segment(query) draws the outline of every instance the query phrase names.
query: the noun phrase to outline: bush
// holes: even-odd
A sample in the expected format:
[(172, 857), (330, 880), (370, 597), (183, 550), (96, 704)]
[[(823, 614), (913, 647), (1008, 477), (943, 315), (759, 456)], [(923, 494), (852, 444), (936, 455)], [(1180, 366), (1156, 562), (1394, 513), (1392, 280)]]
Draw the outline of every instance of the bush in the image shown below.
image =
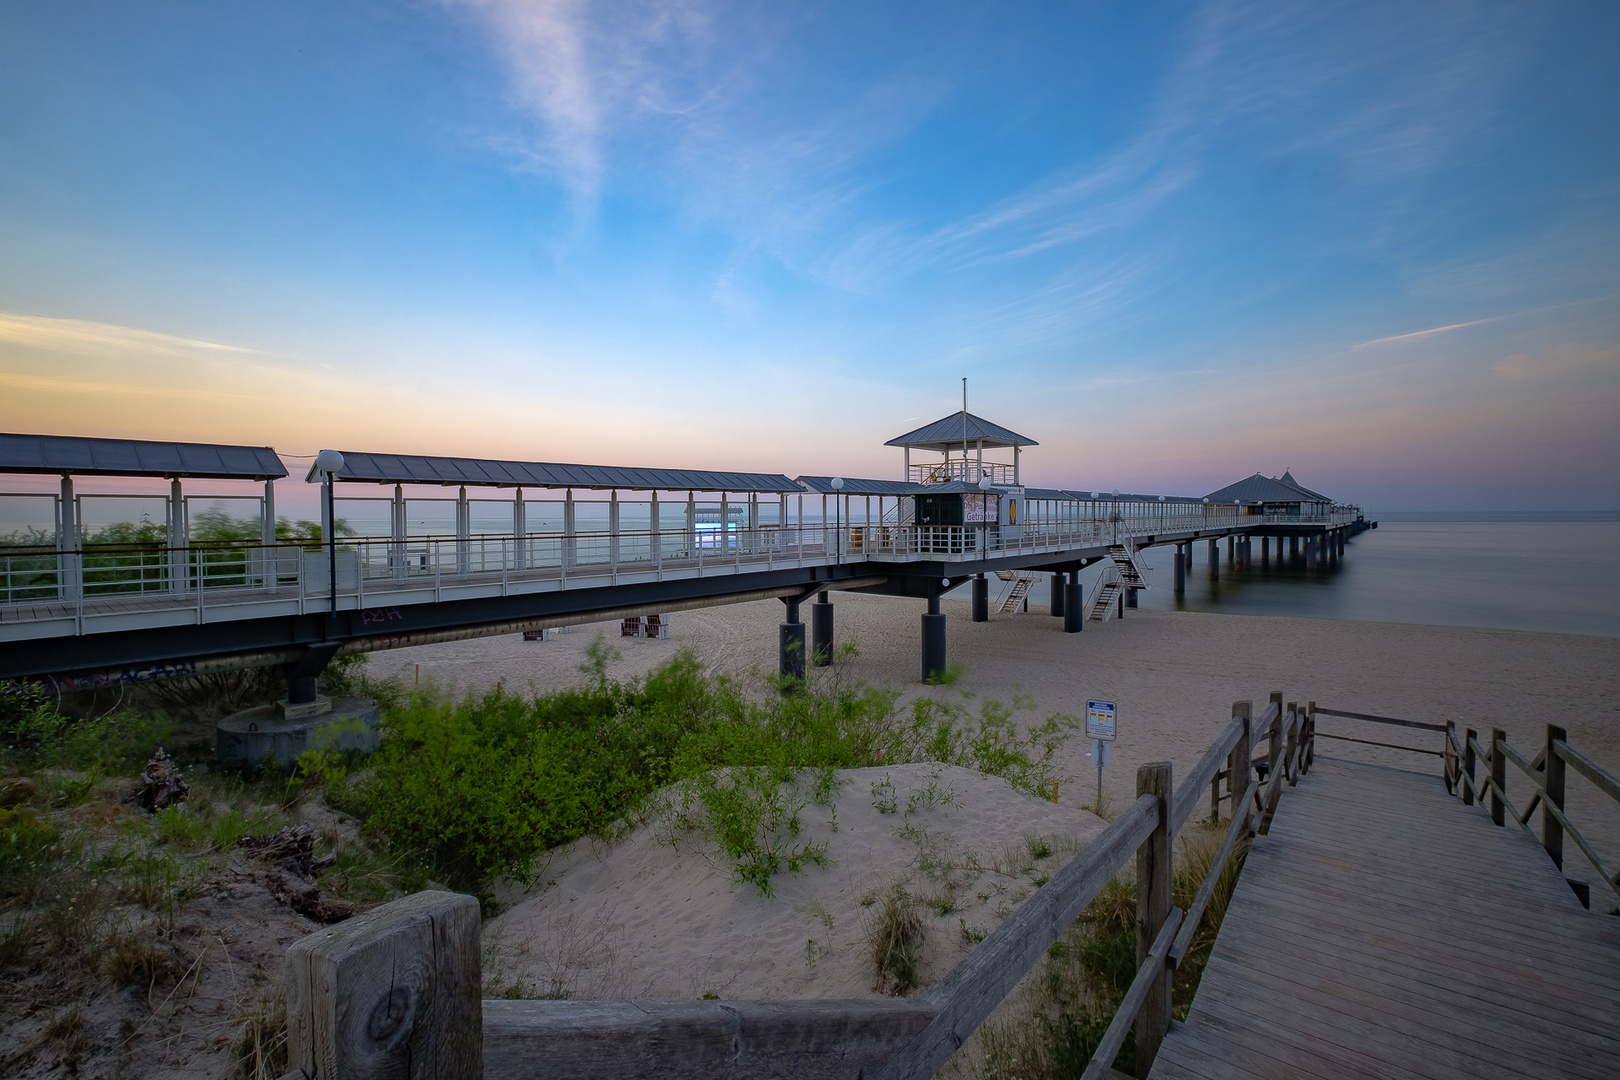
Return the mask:
[(352, 808), (399, 853), (420, 855), (435, 877), (459, 888), (482, 891), (498, 876), (526, 877), (543, 851), (589, 833), (606, 834), (647, 807), (650, 796), (667, 785), (678, 785), (663, 805), (678, 830), (693, 830), (725, 852), (740, 877), (770, 894), (772, 876), (818, 862), (822, 854), (797, 839), (804, 800), (831, 801), (831, 770), (933, 759), (992, 772), (1039, 796), (1051, 788), (1054, 752), (1078, 721), (1057, 715), (1023, 736), (1009, 708), (991, 701), (973, 718), (954, 706), (923, 699), (901, 709), (896, 692), (857, 685), (750, 698), (736, 681), (707, 674), (693, 653), (683, 652), (641, 680), (614, 681), (605, 673), (610, 651), (599, 640), (589, 651), (587, 686), (526, 699), (496, 691), (449, 704), (418, 696), (388, 715), (370, 773), (346, 796)]
[(36, 685), (19, 682), (0, 683), (0, 763), (14, 767), (61, 767), (104, 775), (143, 764), (155, 748), (172, 737), (174, 723), (164, 716), (145, 716), (127, 711), (82, 720), (59, 712), (53, 697)]

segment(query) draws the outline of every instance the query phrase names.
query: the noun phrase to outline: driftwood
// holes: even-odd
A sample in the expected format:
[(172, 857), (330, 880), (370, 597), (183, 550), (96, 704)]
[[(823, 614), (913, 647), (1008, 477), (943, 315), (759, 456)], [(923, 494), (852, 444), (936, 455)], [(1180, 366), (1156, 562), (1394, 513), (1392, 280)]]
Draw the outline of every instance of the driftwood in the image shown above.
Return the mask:
[(188, 795), (189, 787), (183, 777), (182, 770), (160, 746), (148, 762), (140, 777), (141, 789), (137, 797), (140, 805), (145, 809), (155, 812), (183, 802)]

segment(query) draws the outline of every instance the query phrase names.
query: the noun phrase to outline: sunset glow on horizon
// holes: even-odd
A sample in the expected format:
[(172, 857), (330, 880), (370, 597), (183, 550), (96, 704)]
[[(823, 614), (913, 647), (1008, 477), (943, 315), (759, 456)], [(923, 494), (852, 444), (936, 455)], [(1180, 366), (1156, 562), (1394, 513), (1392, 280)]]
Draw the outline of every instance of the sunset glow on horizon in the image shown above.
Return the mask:
[(449, 0), (431, 5), (10, 6), (0, 23), (0, 431), (272, 445), (291, 461), (323, 449), (898, 478), (900, 455), (883, 441), (959, 408), (964, 375), (973, 412), (1040, 441), (1024, 458), (1026, 483), (1198, 495), (1252, 473), (1284, 471), (1344, 501), (1382, 509), (1620, 509), (1620, 69), (1620, 12), (1603, 4), (1046, 6), (822, 5), (807, 9), (539, 0)]

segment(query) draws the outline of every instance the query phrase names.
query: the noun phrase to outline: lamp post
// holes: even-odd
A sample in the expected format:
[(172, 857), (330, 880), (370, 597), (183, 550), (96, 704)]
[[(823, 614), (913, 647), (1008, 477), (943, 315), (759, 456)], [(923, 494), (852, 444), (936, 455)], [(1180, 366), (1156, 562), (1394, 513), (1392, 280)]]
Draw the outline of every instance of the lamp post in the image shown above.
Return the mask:
[(340, 452), (328, 449), (319, 452), (315, 460), (315, 470), (322, 478), (326, 515), (324, 530), (329, 559), (329, 609), (332, 616), (337, 615), (336, 551), (335, 542), (336, 536), (334, 482), (335, 474), (343, 468), (344, 460)]
[(989, 551), (987, 540), (987, 527), (988, 523), (984, 515), (985, 507), (985, 496), (992, 486), (988, 476), (982, 471), (977, 485), (981, 493), (980, 514), (980, 526), (981, 536), (980, 549), (983, 554)]
[(840, 477), (835, 477), (829, 482), (834, 491), (835, 527), (835, 560), (841, 566), (841, 507), (840, 494), (846, 482)]

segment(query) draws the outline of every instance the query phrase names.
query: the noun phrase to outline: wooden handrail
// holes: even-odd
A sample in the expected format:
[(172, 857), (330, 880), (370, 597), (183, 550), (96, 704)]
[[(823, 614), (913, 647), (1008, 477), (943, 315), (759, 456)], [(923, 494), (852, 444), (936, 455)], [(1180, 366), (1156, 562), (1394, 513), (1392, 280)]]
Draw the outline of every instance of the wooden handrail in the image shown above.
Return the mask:
[(1319, 714), (1419, 729), (1443, 732), (1447, 730), (1445, 725), (1407, 720), (1318, 707), (1315, 711)]
[(1396, 749), (1430, 756), (1445, 757), (1444, 752), (1411, 747), (1403, 745), (1360, 739), (1329, 733), (1316, 733), (1317, 736), (1330, 739), (1380, 747)]
[(1158, 971), (1164, 964), (1177, 930), (1184, 922), (1182, 910), (1173, 906), (1150, 949), (1082, 1075), (1080, 1080), (1100, 1080), (1107, 1075), (1137, 1015), (1153, 990), (1158, 977)]
[(1037, 891), (925, 995), (939, 1010), (934, 1019), (904, 1046), (873, 1076), (873, 1080), (902, 1080), (931, 1077), (1028, 972), (1158, 826), (1158, 799), (1145, 795), (1134, 802), (1102, 835)]
[(1189, 947), (1193, 936), (1240, 834), (1244, 832), (1256, 809), (1248, 799), (1252, 784), (1233, 800), (1234, 808), (1241, 804), (1244, 809), (1235, 812), (1222, 846), (1213, 860), (1206, 876), (1188, 910), (1186, 918), (1167, 957), (1167, 963), (1173, 969), (1178, 969)]
[(1579, 752), (1575, 750), (1562, 738), (1552, 742), (1553, 748), (1559, 757), (1602, 791), (1616, 801), (1620, 801), (1620, 781)]
[(1245, 721), (1235, 717), (1216, 739), (1186, 777), (1177, 784), (1172, 806), (1169, 829), (1172, 834), (1178, 833), (1201, 797), (1204, 787), (1209, 784), (1241, 737), (1246, 726)]

